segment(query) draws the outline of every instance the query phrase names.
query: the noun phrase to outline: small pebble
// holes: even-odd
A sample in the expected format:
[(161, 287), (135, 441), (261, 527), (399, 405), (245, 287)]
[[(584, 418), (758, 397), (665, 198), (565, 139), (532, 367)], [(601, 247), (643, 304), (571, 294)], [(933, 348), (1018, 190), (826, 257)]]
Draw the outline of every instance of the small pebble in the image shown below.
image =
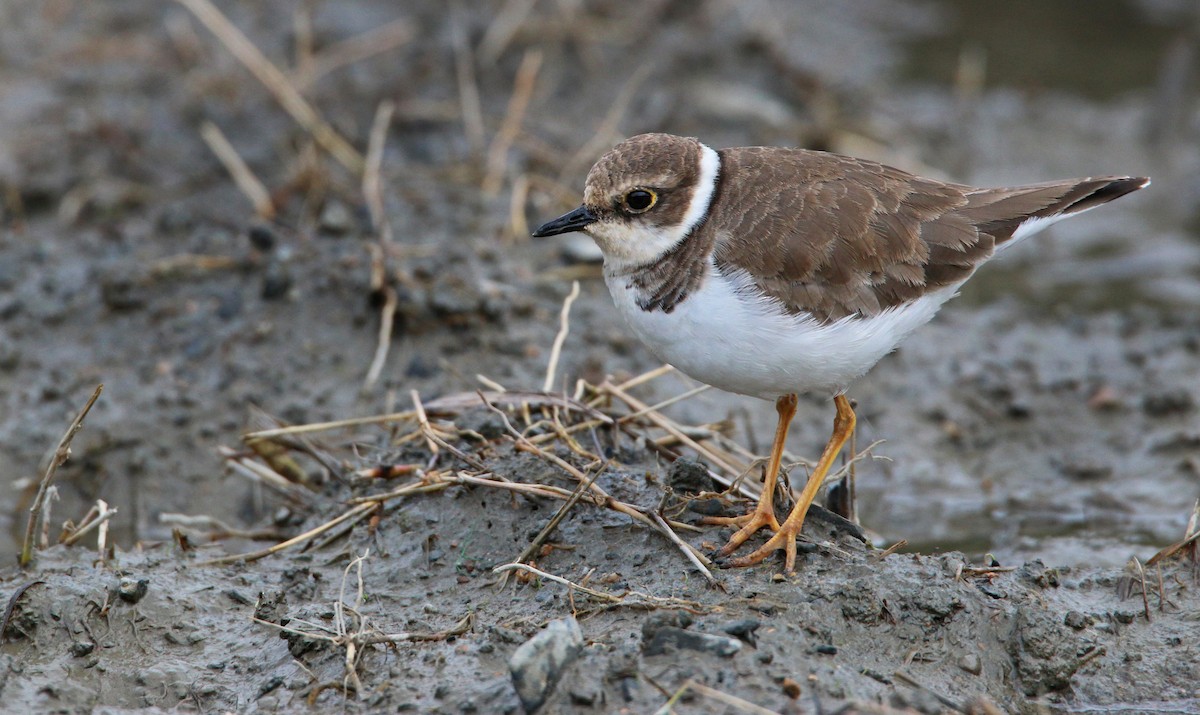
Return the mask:
[(258, 697), (261, 698), (265, 695), (282, 686), (284, 682), (284, 678), (279, 676), (273, 676), (261, 684), (258, 691)]
[(692, 625), (694, 619), (692, 615), (686, 611), (680, 610), (670, 610), (656, 613), (648, 617), (641, 627), (644, 641), (651, 639), (659, 630), (665, 627), (672, 627), (680, 629), (685, 629)]
[(348, 208), (343, 202), (335, 200), (329, 200), (324, 205), (319, 218), (319, 227), (327, 233), (339, 235), (347, 233), (353, 226), (353, 218)]
[(1062, 474), (1069, 478), (1081, 481), (1092, 481), (1104, 479), (1112, 475), (1113, 471), (1112, 465), (1093, 457), (1074, 455), (1058, 461), (1057, 466)]
[(83, 657), (92, 653), (95, 648), (95, 643), (91, 642), (75, 642), (71, 648), (71, 654), (75, 657)]
[(755, 632), (760, 626), (760, 621), (753, 619), (743, 619), (723, 625), (721, 628), (724, 632), (736, 637), (751, 646), (756, 646)]
[(743, 642), (737, 639), (705, 633), (692, 632), (673, 627), (663, 627), (654, 632), (653, 637), (644, 642), (643, 654), (647, 656), (661, 655), (676, 650), (692, 650), (711, 653), (723, 657), (733, 656), (743, 648)]
[(802, 692), (802, 688), (799, 682), (789, 677), (784, 677), (781, 683), (783, 691), (788, 697), (794, 700), (799, 698)]
[(229, 599), (242, 606), (250, 606), (254, 605), (254, 601), (240, 592), (234, 589), (228, 589), (223, 592)]
[(1163, 417), (1191, 412), (1194, 408), (1194, 401), (1190, 393), (1179, 390), (1174, 391), (1151, 393), (1144, 396), (1142, 403), (1142, 409), (1148, 415), (1154, 417)]
[(683, 458), (674, 461), (669, 468), (667, 478), (668, 483), (675, 492), (685, 494), (692, 494), (715, 491), (716, 486), (705, 465), (700, 462)]
[(769, 602), (754, 600), (747, 605), (752, 609), (766, 616), (770, 616), (774, 615), (779, 611), (779, 607), (775, 604)]
[(260, 294), (263, 300), (276, 300), (286, 296), (292, 285), (292, 278), (288, 269), (281, 260), (271, 260), (267, 264), (262, 276)]
[(264, 252), (268, 252), (272, 250), (276, 243), (276, 237), (274, 232), (268, 225), (262, 224), (256, 224), (251, 226), (248, 232), (248, 237), (252, 246), (259, 251)]
[(960, 657), (957, 663), (958, 667), (965, 671), (974, 675), (979, 675), (982, 671), (982, 663), (977, 655), (968, 653)]
[(118, 584), (117, 595), (124, 601), (130, 603), (137, 603), (148, 593), (148, 579), (135, 579), (128, 577), (123, 577)]
[(1092, 619), (1081, 612), (1072, 610), (1065, 615), (1064, 624), (1073, 629), (1078, 630), (1084, 629), (1091, 624)]

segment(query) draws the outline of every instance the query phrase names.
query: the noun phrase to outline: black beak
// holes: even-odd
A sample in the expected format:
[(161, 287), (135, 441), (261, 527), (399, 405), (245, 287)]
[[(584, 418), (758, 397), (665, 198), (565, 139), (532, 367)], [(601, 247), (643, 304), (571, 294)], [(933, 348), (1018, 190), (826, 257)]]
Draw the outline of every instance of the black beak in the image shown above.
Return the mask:
[(547, 237), (582, 230), (598, 220), (586, 207), (582, 206), (566, 214), (541, 225), (532, 233), (532, 237)]

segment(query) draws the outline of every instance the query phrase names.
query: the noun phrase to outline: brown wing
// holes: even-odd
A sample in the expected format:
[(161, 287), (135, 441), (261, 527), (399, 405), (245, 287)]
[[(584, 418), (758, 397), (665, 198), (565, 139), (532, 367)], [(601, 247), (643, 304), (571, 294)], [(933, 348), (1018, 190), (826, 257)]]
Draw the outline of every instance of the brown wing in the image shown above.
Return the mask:
[(1081, 179), (1002, 189), (979, 189), (922, 178), (881, 164), (821, 152), (757, 147), (720, 150), (722, 172), (707, 227), (729, 228), (717, 234), (714, 258), (720, 271), (746, 271), (759, 288), (794, 313), (806, 312), (825, 322), (851, 315), (871, 315), (935, 289), (949, 286), (964, 280), (1028, 219), (1076, 212), (1109, 201), (1145, 185), (1145, 179), (1115, 178)]

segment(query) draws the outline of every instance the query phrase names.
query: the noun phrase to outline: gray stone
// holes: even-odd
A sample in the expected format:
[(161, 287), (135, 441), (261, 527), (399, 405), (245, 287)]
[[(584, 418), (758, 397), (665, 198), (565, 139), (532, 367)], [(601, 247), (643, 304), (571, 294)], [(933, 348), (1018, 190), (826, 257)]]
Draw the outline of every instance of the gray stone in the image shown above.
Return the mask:
[(672, 463), (668, 471), (668, 483), (675, 492), (683, 494), (694, 494), (715, 491), (716, 485), (707, 468), (702, 462), (681, 458)]
[(1195, 408), (1195, 401), (1189, 392), (1181, 390), (1165, 391), (1148, 394), (1143, 398), (1142, 409), (1148, 415), (1154, 417), (1162, 417), (1189, 413)]
[(122, 577), (117, 588), (117, 594), (121, 600), (131, 603), (137, 603), (147, 594), (149, 581), (148, 579), (136, 579), (129, 577)]
[(643, 642), (651, 640), (656, 632), (664, 627), (672, 627), (680, 629), (687, 629), (694, 621), (692, 615), (682, 609), (673, 611), (663, 611), (650, 615), (642, 625)]
[(751, 646), (756, 646), (755, 632), (760, 626), (759, 620), (747, 618), (729, 623), (722, 626), (723, 631), (737, 638), (743, 642)]
[(664, 654), (674, 650), (685, 649), (711, 653), (724, 657), (729, 657), (740, 651), (743, 645), (742, 641), (724, 636), (688, 631), (674, 627), (663, 627), (656, 630), (651, 638), (644, 646), (644, 655), (651, 656)]
[(982, 671), (982, 664), (980, 658), (974, 654), (969, 653), (961, 656), (958, 660), (957, 665), (963, 670), (974, 675), (980, 675)]
[(576, 619), (572, 617), (551, 622), (539, 633), (518, 647), (509, 660), (509, 666), (515, 688), (526, 713), (534, 713), (543, 705), (565, 670), (581, 653), (584, 641), (582, 632)]
[(95, 648), (95, 642), (76, 641), (71, 648), (71, 654), (76, 657), (83, 657), (91, 654)]
[(319, 227), (325, 232), (336, 235), (345, 234), (353, 228), (354, 220), (348, 207), (339, 200), (329, 200), (324, 205), (319, 218)]
[(1081, 630), (1092, 624), (1092, 618), (1078, 611), (1072, 610), (1067, 613), (1064, 618), (1064, 624), (1073, 629), (1077, 630)]

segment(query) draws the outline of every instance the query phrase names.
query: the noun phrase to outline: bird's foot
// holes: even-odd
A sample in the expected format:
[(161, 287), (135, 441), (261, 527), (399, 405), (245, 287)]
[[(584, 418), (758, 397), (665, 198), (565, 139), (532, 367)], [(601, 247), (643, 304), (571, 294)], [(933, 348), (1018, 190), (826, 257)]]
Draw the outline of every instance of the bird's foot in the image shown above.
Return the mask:
[(790, 573), (794, 571), (797, 551), (797, 538), (802, 526), (802, 520), (795, 523), (790, 519), (777, 529), (775, 534), (765, 543), (753, 552), (740, 557), (718, 561), (718, 565), (724, 568), (732, 568), (752, 566), (760, 563), (771, 554), (781, 548), (785, 550), (785, 572)]
[(741, 527), (722, 548), (715, 553), (716, 558), (726, 557), (734, 551), (759, 530), (766, 527), (777, 533), (781, 527), (768, 503), (765, 509), (760, 501), (759, 506), (749, 513), (736, 517), (704, 517), (700, 523), (707, 524), (737, 526)]

